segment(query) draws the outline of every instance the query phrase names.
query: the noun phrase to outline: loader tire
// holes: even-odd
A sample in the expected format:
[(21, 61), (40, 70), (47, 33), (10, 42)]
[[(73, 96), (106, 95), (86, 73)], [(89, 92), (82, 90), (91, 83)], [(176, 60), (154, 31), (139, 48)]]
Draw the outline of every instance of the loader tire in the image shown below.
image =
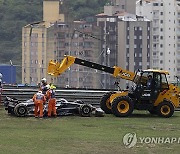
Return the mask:
[(171, 102), (167, 101), (164, 101), (160, 103), (157, 107), (157, 114), (162, 117), (168, 118), (172, 116), (174, 112), (174, 107)]
[(103, 111), (107, 114), (111, 114), (112, 113), (111, 109), (110, 96), (114, 93), (116, 92), (107, 92), (109, 93), (105, 93), (102, 97), (100, 101), (100, 106)]
[(129, 96), (120, 96), (122, 97), (118, 97), (113, 100), (112, 105), (112, 113), (117, 117), (126, 117), (130, 115), (131, 115), (134, 109), (134, 104), (132, 100)]

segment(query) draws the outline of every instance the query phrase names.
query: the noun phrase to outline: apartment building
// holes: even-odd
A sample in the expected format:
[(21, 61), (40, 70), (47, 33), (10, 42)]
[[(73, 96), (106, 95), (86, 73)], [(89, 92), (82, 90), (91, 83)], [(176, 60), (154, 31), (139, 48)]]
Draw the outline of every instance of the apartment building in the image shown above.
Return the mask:
[(44, 0), (43, 3), (43, 21), (28, 24), (22, 28), (22, 83), (35, 84), (39, 83), (40, 82), (42, 77), (46, 77), (47, 79), (47, 66), (49, 59), (52, 59), (54, 54), (54, 34), (52, 33), (53, 29), (52, 27), (54, 23), (54, 22), (59, 21), (63, 22), (64, 20), (64, 15), (60, 13), (59, 7), (60, 5), (60, 1), (58, 0)]
[[(54, 26), (54, 33), (56, 34), (55, 41), (55, 55), (54, 60), (59, 61), (61, 61), (64, 57), (64, 55), (70, 55), (72, 56), (81, 58), (86, 60), (89, 61), (100, 63), (100, 59), (98, 58), (100, 54), (101, 50), (101, 43), (98, 38), (100, 38), (100, 28), (95, 25), (96, 24), (85, 22), (87, 21), (74, 21), (73, 23), (67, 24), (63, 22), (57, 22)], [(57, 84), (63, 87), (85, 88), (95, 88), (97, 89), (102, 88), (101, 83), (100, 77), (101, 73), (93, 69), (86, 67), (80, 65), (74, 64), (64, 73), (60, 76), (54, 79), (53, 83), (59, 83)]]
[[(125, 1), (118, 1), (117, 0), (118, 4), (114, 3), (110, 6), (104, 7), (104, 13), (98, 14), (97, 17), (97, 24), (101, 27), (103, 36), (104, 37), (101, 38), (105, 40), (102, 48), (104, 49), (105, 53), (102, 58), (102, 62), (111, 66), (115, 65), (134, 72), (139, 69), (146, 69), (151, 68), (151, 21), (146, 18), (142, 16), (137, 16), (134, 14), (129, 13), (124, 10), (118, 11), (112, 7), (116, 7), (115, 8)], [(102, 80), (106, 88), (114, 88), (114, 83), (117, 79), (110, 77), (105, 74), (102, 76)], [(131, 84), (127, 81), (120, 80), (121, 88), (125, 88)], [(137, 5), (133, 4), (134, 8)], [(128, 11), (128, 6), (125, 7)], [(131, 1), (132, 3), (136, 1)], [(106, 52), (109, 51), (111, 52)]]
[(141, 1), (137, 1), (137, 15), (139, 15), (144, 16), (152, 21), (152, 67), (156, 69), (161, 69), (166, 70), (170, 72), (168, 79), (171, 83), (175, 81), (175, 76), (180, 76), (180, 57), (179, 59), (180, 54), (179, 50), (180, 45), (178, 40), (179, 36), (178, 34), (179, 22), (178, 9), (179, 11), (179, 1), (175, 0), (139, 0)]
[(100, 37), (100, 30), (95, 24), (82, 21), (75, 21), (70, 23), (66, 23), (63, 14), (61, 14), (60, 8), (61, 2), (58, 0), (43, 0), (43, 21), (38, 22), (29, 24), (23, 27), (22, 32), (22, 82), (30, 84), (38, 84), (44, 76), (49, 81), (59, 86), (64, 87), (89, 88), (101, 88), (100, 74), (94, 70), (80, 66), (74, 65), (62, 75), (58, 77), (53, 77), (47, 74), (47, 68), (49, 60), (61, 61), (64, 57), (64, 55), (70, 55), (82, 58), (90, 61), (99, 62), (98, 59), (99, 52), (101, 52), (101, 43), (98, 39), (94, 39)]

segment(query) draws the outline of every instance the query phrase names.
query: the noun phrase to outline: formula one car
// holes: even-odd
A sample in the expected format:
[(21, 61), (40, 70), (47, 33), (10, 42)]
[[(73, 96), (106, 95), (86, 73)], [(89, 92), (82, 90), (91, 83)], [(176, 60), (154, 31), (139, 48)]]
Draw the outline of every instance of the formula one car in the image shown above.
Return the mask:
[[(92, 115), (99, 116), (104, 116), (104, 111), (99, 108), (95, 107), (90, 104), (86, 104), (82, 101), (81, 100), (77, 100), (73, 102), (68, 102), (66, 99), (62, 98), (61, 99), (57, 99), (56, 106), (57, 117), (58, 116), (77, 115), (84, 116), (82, 117), (87, 117)], [(26, 100), (28, 101), (21, 102), (15, 98), (11, 98), (6, 96), (6, 98), (4, 101), (5, 110), (7, 110), (9, 114), (14, 115), (20, 117), (22, 117), (34, 115), (34, 103), (32, 99)], [(43, 110), (44, 116), (47, 116), (48, 108), (48, 104), (46, 103), (44, 104), (44, 108)]]

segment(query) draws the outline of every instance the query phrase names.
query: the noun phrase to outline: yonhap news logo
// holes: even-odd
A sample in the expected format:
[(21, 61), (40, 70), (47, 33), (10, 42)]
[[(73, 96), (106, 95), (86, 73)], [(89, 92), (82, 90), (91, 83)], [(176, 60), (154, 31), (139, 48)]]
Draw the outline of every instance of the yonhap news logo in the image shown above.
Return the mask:
[(136, 133), (127, 133), (123, 138), (123, 142), (126, 147), (129, 148), (130, 148), (136, 145), (137, 141), (137, 138)]
[(130, 148), (134, 147), (137, 143), (144, 144), (180, 144), (180, 137), (149, 137), (151, 136), (147, 137), (149, 136), (143, 137), (137, 137), (137, 134), (135, 133), (128, 133), (124, 135), (123, 140), (123, 144), (124, 144), (126, 148)]

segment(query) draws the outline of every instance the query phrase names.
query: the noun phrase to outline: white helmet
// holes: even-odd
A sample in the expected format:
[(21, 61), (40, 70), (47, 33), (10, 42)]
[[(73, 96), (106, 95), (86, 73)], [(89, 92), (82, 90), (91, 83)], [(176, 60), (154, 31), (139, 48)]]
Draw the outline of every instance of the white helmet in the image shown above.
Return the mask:
[(38, 93), (42, 94), (42, 91), (38, 91)]
[(46, 82), (46, 78), (43, 78), (40, 80)]
[(50, 89), (50, 85), (49, 84), (45, 86), (47, 90)]

